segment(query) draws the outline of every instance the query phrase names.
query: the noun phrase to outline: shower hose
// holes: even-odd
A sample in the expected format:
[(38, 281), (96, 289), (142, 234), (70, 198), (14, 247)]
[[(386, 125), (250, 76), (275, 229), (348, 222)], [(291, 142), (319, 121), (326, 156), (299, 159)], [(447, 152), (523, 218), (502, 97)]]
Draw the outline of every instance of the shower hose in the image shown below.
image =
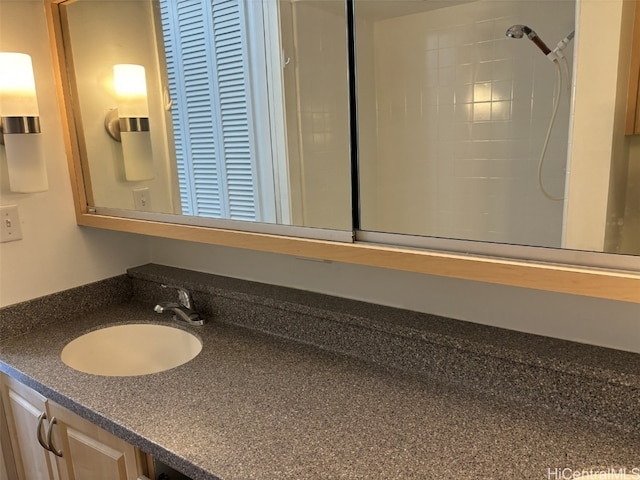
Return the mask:
[[(544, 196), (550, 200), (555, 201), (560, 201), (564, 200), (564, 196), (555, 196), (549, 193), (546, 189), (542, 178), (543, 172), (544, 161), (558, 110), (562, 94), (563, 72), (565, 76), (568, 101), (570, 102), (571, 89), (569, 71), (569, 66), (566, 57), (562, 56), (561, 59), (556, 59), (552, 60), (556, 68), (556, 81), (554, 91), (554, 99), (552, 115), (549, 124), (541, 153), (539, 158), (537, 176), (539, 186)], [(561, 67), (560, 60), (563, 62)]]

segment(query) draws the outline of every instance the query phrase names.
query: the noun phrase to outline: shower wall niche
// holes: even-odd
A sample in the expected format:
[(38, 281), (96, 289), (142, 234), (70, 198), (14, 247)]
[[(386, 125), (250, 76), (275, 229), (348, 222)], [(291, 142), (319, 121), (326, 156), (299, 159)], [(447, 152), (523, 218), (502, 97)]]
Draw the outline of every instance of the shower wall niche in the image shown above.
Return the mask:
[[(561, 101), (543, 164), (542, 180), (545, 190), (561, 200), (545, 198), (538, 181), (538, 165), (558, 90), (555, 66), (531, 41), (506, 38), (505, 31), (513, 24), (529, 24), (552, 48), (575, 28), (575, 1), (523, 1), (427, 2), (395, 2), (392, 17), (382, 8), (387, 2), (356, 1), (356, 13), (361, 204), (362, 230), (556, 247), (561, 246), (570, 113), (567, 80), (563, 78)], [(564, 52), (571, 67), (574, 47), (572, 41)], [(443, 7), (420, 12), (431, 5)]]

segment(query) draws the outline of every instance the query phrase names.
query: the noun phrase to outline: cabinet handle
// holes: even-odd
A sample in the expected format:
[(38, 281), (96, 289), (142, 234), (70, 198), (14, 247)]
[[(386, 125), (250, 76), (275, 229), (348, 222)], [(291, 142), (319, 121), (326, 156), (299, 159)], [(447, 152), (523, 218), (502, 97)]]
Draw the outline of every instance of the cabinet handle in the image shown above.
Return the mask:
[(43, 423), (47, 418), (46, 412), (42, 412), (39, 416), (38, 418), (36, 436), (37, 434), (37, 439), (39, 443), (45, 450), (50, 451), (49, 447), (45, 442), (42, 436), (42, 429)]
[(62, 451), (55, 448), (52, 442), (52, 435), (53, 427), (57, 422), (55, 415), (51, 420), (47, 429), (46, 434), (46, 441), (49, 446), (48, 450), (53, 453), (58, 457), (62, 457), (63, 455)]

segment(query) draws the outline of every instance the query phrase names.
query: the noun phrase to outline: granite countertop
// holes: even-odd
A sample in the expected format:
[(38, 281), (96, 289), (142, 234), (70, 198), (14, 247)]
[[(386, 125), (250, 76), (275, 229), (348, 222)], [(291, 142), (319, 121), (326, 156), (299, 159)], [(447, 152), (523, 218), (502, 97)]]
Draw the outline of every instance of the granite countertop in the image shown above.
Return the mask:
[[(61, 324), (50, 325), (0, 342), (0, 369), (50, 398), (195, 479), (247, 480), (252, 479), (489, 479), (552, 479), (562, 468), (572, 472), (596, 468), (640, 467), (638, 432), (625, 432), (608, 425), (573, 418), (550, 410), (513, 402), (506, 391), (503, 399), (417, 376), (248, 329), (213, 321), (202, 327), (190, 327), (154, 314), (146, 303), (124, 302)], [(85, 332), (111, 324), (140, 321), (175, 325), (196, 334), (203, 341), (203, 350), (192, 362), (161, 373), (134, 377), (101, 377), (75, 371), (61, 362), (59, 354), (66, 343)]]

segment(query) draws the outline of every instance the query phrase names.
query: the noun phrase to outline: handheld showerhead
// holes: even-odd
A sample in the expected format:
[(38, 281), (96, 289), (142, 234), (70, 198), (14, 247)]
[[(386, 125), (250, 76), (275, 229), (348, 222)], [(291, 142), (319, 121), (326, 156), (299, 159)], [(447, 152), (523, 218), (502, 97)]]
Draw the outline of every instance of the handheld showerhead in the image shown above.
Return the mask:
[(513, 25), (507, 29), (505, 35), (510, 38), (519, 39), (526, 35), (545, 55), (551, 54), (551, 50), (537, 34), (536, 32), (529, 27), (525, 25)]
[(525, 33), (525, 29), (530, 30), (528, 31), (532, 30), (528, 27), (524, 25), (512, 25), (512, 26), (508, 28), (505, 34), (507, 37), (512, 38), (519, 39), (523, 37)]

